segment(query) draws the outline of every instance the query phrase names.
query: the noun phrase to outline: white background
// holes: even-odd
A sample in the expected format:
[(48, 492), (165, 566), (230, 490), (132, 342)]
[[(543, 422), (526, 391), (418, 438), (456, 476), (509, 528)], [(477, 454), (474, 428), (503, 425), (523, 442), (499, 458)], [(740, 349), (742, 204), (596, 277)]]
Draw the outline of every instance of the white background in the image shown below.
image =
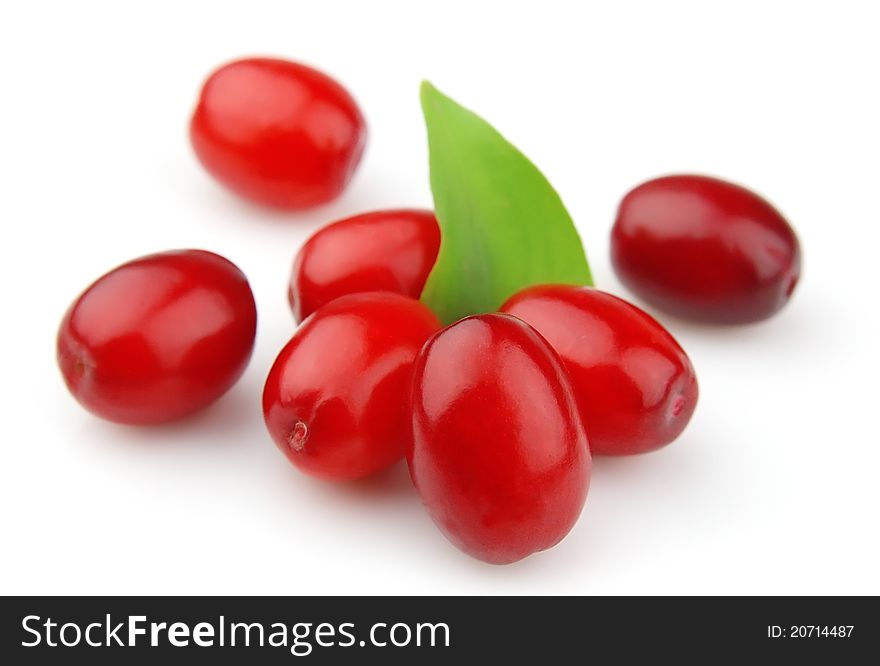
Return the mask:
[[(880, 593), (878, 523), (880, 454), (877, 272), (880, 177), (880, 45), (872, 3), (490, 2), (214, 2), (10, 2), (0, 10), (0, 202), (3, 335), (0, 590), (4, 593), (689, 593)], [(431, 205), (417, 86), (423, 77), (486, 117), (534, 160), (560, 191), (582, 233), (598, 286), (625, 295), (609, 266), (608, 236), (618, 198), (639, 181), (668, 172), (703, 171), (745, 183), (767, 196), (791, 219), (802, 239), (806, 271), (791, 305), (771, 321), (749, 327), (709, 328), (660, 316), (693, 357), (703, 391), (693, 422), (679, 441), (654, 455), (595, 461), (591, 491), (581, 520), (562, 545), (514, 565), (497, 568), (469, 559), (449, 545), (423, 512), (403, 467), (372, 481), (341, 487), (306, 478), (288, 464), (264, 432), (259, 404), (264, 375), (294, 326), (284, 298), (290, 260), (305, 237), (327, 221), (374, 208)], [(151, 251), (196, 246), (226, 254), (249, 275), (261, 316), (255, 356), (243, 380), (215, 406), (184, 423), (152, 429), (115, 426), (84, 413), (66, 392), (54, 363), (54, 335), (66, 306), (90, 281), (121, 262)], [(199, 85), (212, 68), (228, 59), (251, 54), (279, 55), (317, 65), (347, 85), (365, 110), (371, 132), (367, 156), (345, 196), (323, 209), (300, 215), (264, 211), (234, 199), (207, 177), (191, 154), (185, 130)]]

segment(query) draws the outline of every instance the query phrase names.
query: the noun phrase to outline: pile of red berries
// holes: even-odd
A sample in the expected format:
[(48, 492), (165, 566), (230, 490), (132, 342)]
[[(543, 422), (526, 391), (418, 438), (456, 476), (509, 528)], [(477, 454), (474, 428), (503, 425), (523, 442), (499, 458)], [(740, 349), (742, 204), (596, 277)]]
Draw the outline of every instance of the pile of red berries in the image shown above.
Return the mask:
[[(269, 371), (263, 395), (264, 422), (277, 446), (299, 470), (325, 479), (348, 480), (365, 477), (406, 458), (413, 482), (433, 519), (455, 545), (483, 561), (507, 564), (554, 545), (568, 533), (581, 511), (589, 484), (592, 454), (622, 455), (646, 452), (670, 443), (685, 429), (699, 394), (693, 366), (679, 344), (657, 321), (631, 303), (588, 286), (539, 284), (510, 295), (497, 313), (474, 314), (445, 327), (419, 298), (442, 244), (441, 232), (432, 211), (387, 210), (358, 215), (330, 224), (311, 237), (296, 255), (289, 287), (290, 306), (300, 325)], [(103, 418), (127, 424), (152, 424), (183, 417), (212, 403), (234, 384), (250, 360), (256, 331), (256, 307), (246, 277), (227, 259), (198, 249), (150, 255), (127, 263), (99, 278), (70, 306), (58, 334), (58, 361), (68, 388), (84, 407)], [(744, 188), (703, 176), (672, 176), (644, 183), (623, 198), (612, 234), (613, 263), (623, 282), (644, 300), (679, 316), (724, 323), (752, 322), (771, 316), (789, 299), (800, 272), (800, 247), (790, 225), (770, 204)], [(328, 76), (302, 65), (274, 59), (247, 59), (221, 67), (205, 82), (191, 125), (192, 146), (207, 170), (232, 191), (261, 204), (296, 210), (329, 201), (342, 192), (358, 164), (367, 138), (364, 118), (350, 94)]]

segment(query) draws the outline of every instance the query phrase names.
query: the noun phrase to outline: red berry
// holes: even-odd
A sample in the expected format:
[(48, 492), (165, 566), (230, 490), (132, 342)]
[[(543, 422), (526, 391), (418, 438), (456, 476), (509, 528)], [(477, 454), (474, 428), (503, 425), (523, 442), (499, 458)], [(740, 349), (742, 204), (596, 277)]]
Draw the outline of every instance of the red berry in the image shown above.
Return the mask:
[(292, 463), (303, 471), (318, 477), (341, 480), (363, 477), (385, 468), (402, 458), (410, 427), (408, 400), (414, 360), (425, 341), (440, 328), (439, 321), (429, 309), (418, 301), (391, 292), (371, 292), (341, 297), (318, 310), (304, 322), (278, 356), (267, 378), (263, 396), (263, 411), (267, 427), (276, 444)]
[(619, 455), (645, 452), (662, 446), (674, 440), (687, 425), (697, 403), (698, 389), (693, 368), (686, 354), (671, 335), (654, 319), (638, 308), (619, 298), (592, 288), (557, 285), (545, 285), (528, 288), (511, 297), (501, 308), (531, 325), (550, 343), (560, 356), (568, 372), (593, 454)]
[(227, 391), (242, 374), (252, 353), (256, 324), (256, 310), (253, 296), (245, 276), (234, 264), (215, 254), (199, 250), (183, 250), (150, 255), (121, 265), (97, 280), (73, 303), (62, 321), (57, 340), (58, 362), (69, 390), (85, 408), (106, 419), (129, 424), (158, 423), (182, 417), (209, 405)]
[(745, 188), (718, 179), (692, 175), (678, 175), (655, 179), (639, 186), (626, 195), (620, 205), (612, 234), (612, 260), (620, 279), (635, 293), (646, 301), (672, 313), (697, 320), (724, 323), (746, 323), (769, 318), (789, 300), (799, 277), (801, 258), (798, 240), (791, 226), (771, 204)]
[(290, 281), (289, 300), (296, 319), (300, 321), (317, 309), (335, 298), (352, 293), (371, 291), (391, 291), (418, 299), (439, 251), (440, 234), (436, 219), (431, 211), (413, 210), (387, 210), (363, 214), (338, 221), (319, 230), (305, 243), (296, 256)]
[(476, 558), (495, 564), (510, 563), (555, 545), (569, 532), (581, 511), (589, 484), (591, 460), (588, 444), (561, 360), (541, 336), (523, 322), (503, 313), (467, 317), (438, 333), (425, 345), (417, 360), (413, 388), (413, 437), (407, 456), (412, 478), (433, 520), (456, 546)]
[(301, 209), (330, 201), (342, 192), (360, 161), (366, 141), (365, 121), (355, 101), (343, 87), (325, 74), (304, 65), (279, 59), (252, 58), (235, 61), (216, 70), (204, 84), (190, 126), (191, 141), (199, 160), (216, 179), (240, 196), (261, 204), (288, 209)]

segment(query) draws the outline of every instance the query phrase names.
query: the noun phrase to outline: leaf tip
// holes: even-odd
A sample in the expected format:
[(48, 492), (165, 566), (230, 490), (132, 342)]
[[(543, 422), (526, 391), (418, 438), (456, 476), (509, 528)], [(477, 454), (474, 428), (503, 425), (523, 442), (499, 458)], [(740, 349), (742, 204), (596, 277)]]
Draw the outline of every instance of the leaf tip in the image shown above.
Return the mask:
[(436, 87), (428, 80), (422, 80), (420, 87), (420, 100), (424, 109), (430, 102), (437, 99), (440, 94)]

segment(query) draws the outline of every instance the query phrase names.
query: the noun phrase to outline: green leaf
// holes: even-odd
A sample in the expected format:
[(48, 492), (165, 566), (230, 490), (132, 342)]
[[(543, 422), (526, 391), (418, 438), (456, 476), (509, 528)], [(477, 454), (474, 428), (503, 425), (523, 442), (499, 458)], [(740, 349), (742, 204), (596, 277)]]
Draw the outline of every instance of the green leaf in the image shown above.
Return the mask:
[(579, 235), (559, 196), (541, 172), (516, 148), (484, 120), (440, 92), (428, 82), (422, 82), (421, 101), (427, 127), (430, 156), (430, 176), (436, 214), (443, 234), (439, 256), (420, 298), (447, 324), (470, 314), (495, 311), (512, 294), (525, 287), (540, 283), (593, 284)]

